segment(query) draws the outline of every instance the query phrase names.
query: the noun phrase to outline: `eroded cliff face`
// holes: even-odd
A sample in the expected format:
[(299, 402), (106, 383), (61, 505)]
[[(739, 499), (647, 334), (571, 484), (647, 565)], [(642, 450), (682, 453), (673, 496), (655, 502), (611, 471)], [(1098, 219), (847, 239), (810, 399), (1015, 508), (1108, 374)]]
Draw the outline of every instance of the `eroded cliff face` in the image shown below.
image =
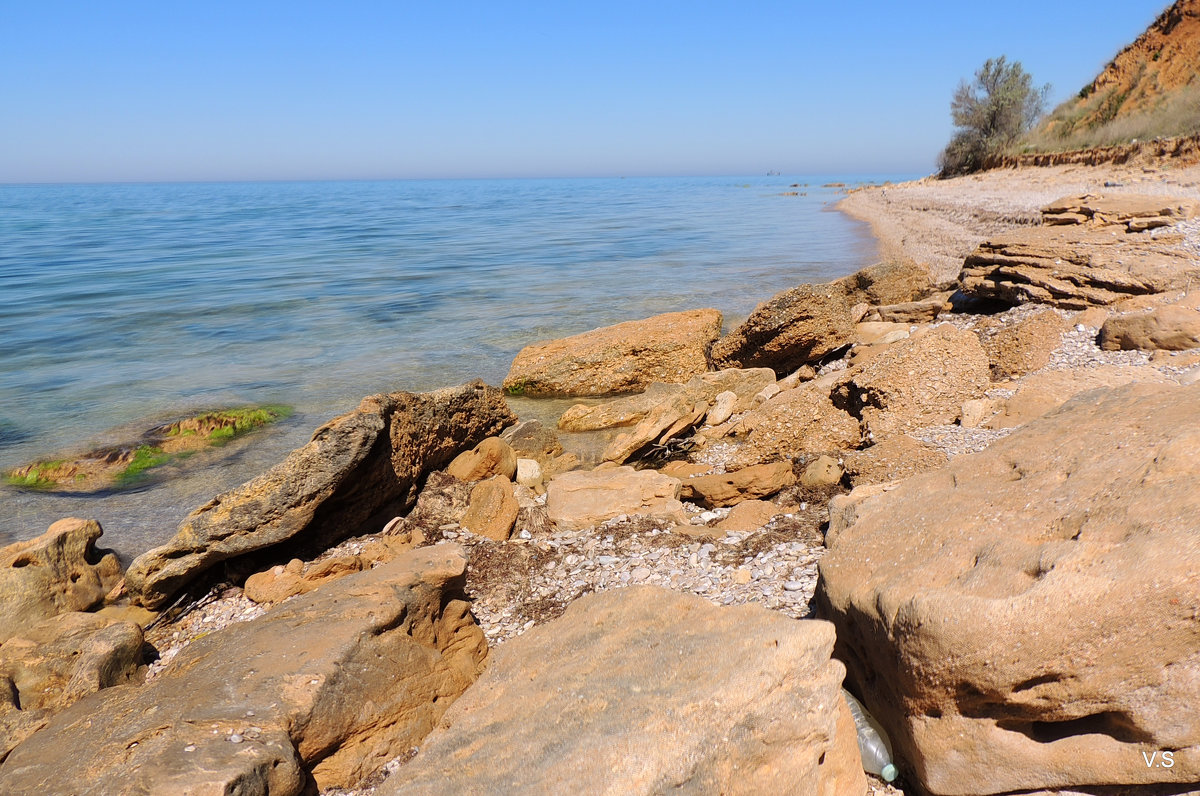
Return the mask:
[(1032, 140), (1037, 148), (1044, 149), (1056, 140), (1079, 147), (1112, 144), (1138, 137), (1173, 136), (1195, 132), (1200, 117), (1200, 0), (1177, 0), (1138, 38), (1119, 53), (1091, 83), (1080, 91), (1078, 96), (1061, 105), (1035, 132)]

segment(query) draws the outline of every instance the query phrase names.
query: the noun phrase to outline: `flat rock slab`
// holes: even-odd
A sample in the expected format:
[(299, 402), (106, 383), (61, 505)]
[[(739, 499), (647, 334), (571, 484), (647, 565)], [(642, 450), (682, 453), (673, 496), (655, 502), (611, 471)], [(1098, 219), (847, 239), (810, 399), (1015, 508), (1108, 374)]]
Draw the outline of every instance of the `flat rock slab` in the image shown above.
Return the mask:
[(509, 394), (539, 397), (556, 397), (602, 395), (642, 391), (653, 382), (680, 383), (708, 370), (708, 353), (721, 331), (722, 315), (715, 308), (670, 313), (600, 328), (571, 337), (536, 343), (522, 349), (514, 360), (502, 386)]
[(1146, 234), (1131, 234), (1112, 228), (1066, 226), (1022, 228), (982, 243), (965, 261), (958, 283), (966, 295), (1016, 304), (1031, 302), (1048, 304), (1069, 310), (1110, 304), (1132, 296), (1164, 292), (1182, 288), (1200, 276), (1200, 265), (1180, 244), (1180, 235), (1152, 238)]
[[(1200, 782), (1200, 532), (1200, 386), (1135, 385), (1087, 392), (976, 454), (955, 457), (945, 468), (885, 487), (867, 486), (833, 502), (817, 597), (819, 614), (838, 625), (838, 653), (867, 704), (891, 735), (900, 766), (933, 794), (990, 794), (1046, 788)], [(1148, 758), (1171, 750), (1173, 765), (1147, 765)]]
[(448, 712), (415, 759), (384, 783), (380, 796), (451, 794), (719, 794), (863, 794), (865, 787), (853, 731), (836, 725), (845, 707), (839, 689), (844, 667), (831, 659), (833, 627), (817, 620), (796, 621), (753, 605), (721, 609), (700, 598), (653, 587), (632, 587), (585, 597), (573, 603), (563, 616), (499, 647), (478, 683)]
[(170, 541), (137, 557), (125, 575), (132, 597), (149, 608), (161, 607), (179, 590), (208, 569), (224, 561), (289, 543), (320, 550), (350, 536), (379, 530), (389, 520), (408, 511), (415, 504), (421, 479), (429, 472), (446, 467), (456, 455), (516, 422), (500, 391), (478, 382), (422, 394), (401, 392), (365, 398), (355, 411), (337, 418), (318, 429), (308, 444), (294, 451), (278, 466), (191, 512)]
[(254, 620), (235, 624), (191, 642), (150, 684), (109, 688), (75, 703), (12, 752), (0, 769), (0, 794), (72, 793), (77, 795), (211, 793), (286, 796), (308, 792), (307, 787), (351, 786), (421, 740), (453, 700), (475, 679), (487, 647), (462, 595), (467, 556), (457, 545), (440, 545), (411, 552), (375, 569), (351, 575), (282, 604)]
[(650, 470), (636, 470), (631, 467), (623, 466), (565, 473), (554, 478), (547, 487), (546, 509), (550, 520), (561, 530), (580, 530), (621, 515), (641, 515), (678, 523), (686, 523), (687, 519), (680, 500), (681, 480)]

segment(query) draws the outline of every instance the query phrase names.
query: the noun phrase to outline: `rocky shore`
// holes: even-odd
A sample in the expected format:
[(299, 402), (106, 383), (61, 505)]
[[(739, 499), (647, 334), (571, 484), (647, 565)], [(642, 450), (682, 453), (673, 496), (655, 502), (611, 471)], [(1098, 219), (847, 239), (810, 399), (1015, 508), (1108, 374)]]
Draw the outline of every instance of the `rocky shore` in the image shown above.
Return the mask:
[[(126, 569), (96, 546), (102, 529), (85, 519), (56, 522), (42, 537), (0, 549), (0, 793), (447, 794), (451, 793), (1180, 794), (1200, 783), (1200, 497), (1200, 184), (1200, 166), (1031, 167), (852, 191), (840, 207), (873, 225), (884, 261), (826, 285), (800, 285), (764, 301), (743, 324), (725, 332), (715, 309), (674, 313), (529, 346), (518, 355), (501, 389), (478, 382), (425, 394), (378, 394), (323, 426), (282, 464), (191, 512), (171, 541), (142, 555)], [(899, 780), (864, 774), (844, 686), (860, 698), (889, 736)], [(513, 415), (504, 395), (586, 398), (550, 426)], [(581, 433), (599, 442), (572, 448)]]

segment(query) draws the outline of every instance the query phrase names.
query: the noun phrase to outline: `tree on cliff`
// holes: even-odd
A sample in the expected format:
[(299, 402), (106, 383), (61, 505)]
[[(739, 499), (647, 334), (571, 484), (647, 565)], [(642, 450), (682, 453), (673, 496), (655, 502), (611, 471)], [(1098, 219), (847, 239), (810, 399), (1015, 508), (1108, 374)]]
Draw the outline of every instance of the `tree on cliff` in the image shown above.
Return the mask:
[(940, 174), (946, 177), (980, 170), (989, 157), (999, 154), (1012, 145), (1043, 113), (1049, 85), (1037, 88), (1019, 61), (1009, 63), (1005, 56), (987, 60), (975, 74), (975, 83), (961, 82), (955, 92), (951, 104), (951, 114), (956, 130), (951, 140), (939, 157)]

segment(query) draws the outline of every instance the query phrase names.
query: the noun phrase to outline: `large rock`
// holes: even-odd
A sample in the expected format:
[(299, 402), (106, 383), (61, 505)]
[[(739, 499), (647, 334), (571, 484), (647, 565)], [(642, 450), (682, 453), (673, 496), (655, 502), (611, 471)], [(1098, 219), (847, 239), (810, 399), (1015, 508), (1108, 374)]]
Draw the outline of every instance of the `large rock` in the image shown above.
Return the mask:
[(757, 409), (746, 414), (740, 423), (745, 435), (743, 443), (731, 460), (731, 467), (745, 467), (781, 458), (789, 458), (801, 454), (820, 454), (856, 448), (860, 441), (860, 428), (858, 420), (832, 403), (827, 385), (819, 382), (810, 382), (782, 392)]
[(725, 368), (769, 367), (778, 373), (790, 372), (806, 363), (817, 360), (853, 342), (855, 320), (850, 313), (852, 305), (842, 285), (835, 283), (801, 286), (780, 293), (758, 306), (744, 323), (713, 346), (712, 359), (715, 366)]
[(447, 714), (413, 761), (380, 788), (381, 795), (582, 793), (587, 794), (800, 794), (852, 796), (866, 792), (851, 721), (848, 725), (839, 687), (843, 666), (830, 658), (833, 629), (823, 621), (796, 621), (753, 605), (721, 609), (700, 598), (653, 587), (633, 587), (584, 597), (571, 604), (561, 618), (534, 629), (498, 649), (480, 680)]
[(589, 396), (641, 391), (654, 382), (681, 383), (708, 369), (708, 353), (721, 330), (722, 314), (713, 308), (663, 314), (642, 320), (626, 322), (561, 339), (537, 343), (526, 347), (519, 352), (503, 382), (504, 389), (514, 395), (537, 396)]
[(468, 508), (461, 521), (462, 526), (473, 533), (498, 541), (507, 540), (511, 534), (520, 509), (517, 499), (514, 495), (512, 483), (502, 475), (497, 475), (489, 479), (477, 483), (471, 491)]
[(670, 398), (654, 407), (634, 428), (621, 432), (610, 442), (601, 455), (603, 461), (622, 463), (650, 445), (661, 444), (691, 429), (703, 420), (709, 408), (709, 402), (702, 400), (697, 401), (685, 391)]
[[(994, 794), (1021, 789), (1200, 781), (1200, 634), (1200, 538), (1195, 529), (1200, 510), (1200, 386), (1131, 385), (1113, 390), (1088, 392), (974, 455), (956, 457), (944, 469), (889, 486), (865, 487), (876, 494), (833, 506), (817, 598), (819, 614), (838, 625), (838, 655), (895, 744), (899, 765), (933, 794)], [(1166, 750), (1173, 752), (1173, 766), (1146, 764)]]
[(516, 453), (508, 443), (498, 437), (490, 437), (483, 440), (469, 451), (465, 451), (454, 458), (446, 469), (447, 474), (464, 481), (471, 482), (484, 480), (500, 474), (510, 481), (515, 478), (517, 463)]
[(147, 607), (158, 607), (197, 576), (221, 562), (285, 544), (317, 550), (348, 537), (376, 530), (414, 505), (422, 478), (429, 472), (445, 467), (458, 454), (516, 421), (499, 390), (477, 382), (424, 394), (402, 392), (366, 397), (355, 411), (337, 418), (318, 429), (310, 441), (267, 472), (191, 512), (169, 542), (138, 557), (127, 571), (127, 582), (134, 598)]
[(1175, 306), (1162, 306), (1143, 312), (1110, 317), (1103, 324), (1099, 332), (1098, 343), (1103, 350), (1185, 350), (1200, 347), (1200, 312), (1190, 308)]
[(1200, 213), (1200, 203), (1190, 199), (1165, 197), (1160, 195), (1123, 194), (1110, 195), (1087, 194), (1061, 198), (1042, 208), (1043, 222), (1048, 225), (1063, 225), (1089, 223), (1101, 225), (1121, 224), (1133, 231), (1143, 230), (1172, 224), (1178, 221), (1190, 219)]
[(845, 471), (853, 486), (891, 482), (904, 479), (923, 472), (944, 466), (949, 461), (945, 453), (925, 443), (903, 434), (895, 434), (863, 449), (846, 453), (844, 457)]
[(1107, 305), (1132, 296), (1180, 289), (1200, 276), (1200, 264), (1179, 243), (1179, 235), (1156, 238), (1087, 227), (1034, 227), (1018, 229), (984, 242), (965, 260), (959, 286), (966, 295), (1018, 304), (1035, 301), (1068, 309), (1081, 309), (1095, 305)]
[(757, 465), (723, 473), (699, 476), (683, 480), (681, 492), (682, 497), (710, 506), (722, 507), (735, 505), (744, 501), (755, 500), (775, 494), (796, 481), (790, 462), (781, 461)]
[(544, 467), (552, 460), (563, 453), (561, 442), (553, 431), (544, 427), (539, 420), (531, 419), (516, 423), (508, 428), (501, 434), (501, 438), (511, 446), (519, 458), (528, 458), (536, 460)]
[(929, 273), (925, 267), (912, 260), (903, 260), (874, 264), (834, 282), (844, 289), (849, 299), (854, 303), (866, 303), (870, 305), (895, 305), (917, 301), (930, 294), (935, 289)]
[(46, 532), (37, 538), (12, 544), (0, 549), (0, 643), (47, 618), (61, 613), (88, 610), (98, 606), (120, 578), (120, 565), (116, 555), (95, 549), (95, 541), (104, 533), (97, 521), (71, 518), (54, 522)]
[(994, 334), (984, 338), (984, 346), (990, 360), (993, 377), (999, 380), (1018, 377), (1045, 367), (1049, 362), (1051, 354), (1060, 347), (1062, 334), (1070, 327), (1054, 310), (1044, 309), (1031, 316), (999, 330)]
[(641, 515), (678, 523), (687, 523), (680, 499), (681, 480), (650, 470), (636, 470), (626, 466), (565, 473), (554, 478), (547, 487), (546, 507), (550, 520), (561, 530), (577, 530), (589, 527), (619, 515)]
[(47, 724), (51, 716), (88, 694), (119, 684), (136, 681), (143, 663), (143, 632), (137, 624), (121, 621), (115, 622), (93, 613), (71, 612), (51, 617), (11, 637), (0, 646), (0, 763), (20, 743)]
[(449, 705), (477, 676), (486, 644), (462, 596), (467, 558), (457, 545), (441, 545), (414, 551), (375, 569), (348, 576), (276, 607), (255, 620), (237, 623), (191, 642), (145, 687), (111, 687), (75, 703), (13, 751), (0, 770), (0, 792), (99, 794), (233, 793), (290, 796), (322, 788), (351, 786), (380, 769), (385, 762), (421, 741)]
[(1164, 383), (1169, 381), (1158, 369), (1126, 365), (1101, 365), (1094, 367), (1043, 371), (1021, 378), (1015, 393), (1004, 401), (998, 413), (986, 419), (983, 425), (991, 429), (1011, 428), (1022, 425), (1057, 408), (1074, 396), (1088, 390), (1120, 386), (1131, 383)]
[(938, 327), (921, 331), (895, 344), (886, 351), (850, 373), (834, 393), (834, 402), (862, 420), (869, 434), (877, 439), (931, 425), (952, 423), (957, 419), (964, 401), (980, 396), (990, 384), (990, 372), (988, 359), (976, 335), (946, 324)]

